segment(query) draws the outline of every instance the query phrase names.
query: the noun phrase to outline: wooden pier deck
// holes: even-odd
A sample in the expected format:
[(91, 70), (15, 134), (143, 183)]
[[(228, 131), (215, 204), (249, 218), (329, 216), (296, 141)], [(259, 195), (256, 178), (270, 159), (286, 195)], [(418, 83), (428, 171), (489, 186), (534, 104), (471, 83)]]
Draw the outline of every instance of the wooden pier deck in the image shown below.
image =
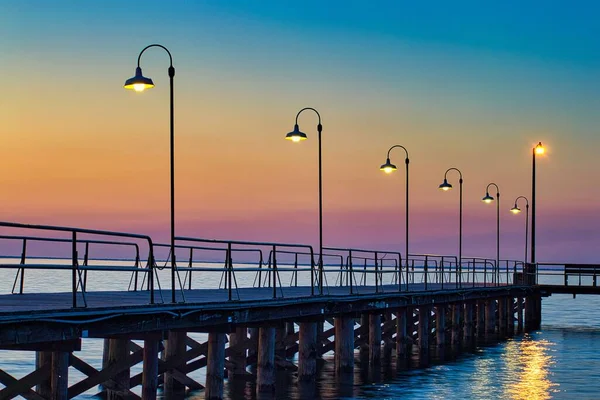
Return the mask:
[[(98, 390), (110, 399), (125, 398), (155, 400), (159, 385), (167, 399), (184, 397), (186, 390), (205, 390), (206, 399), (222, 399), (226, 369), (228, 380), (254, 380), (257, 393), (273, 393), (276, 369), (295, 370), (299, 382), (314, 382), (320, 357), (329, 352), (335, 353), (335, 374), (352, 374), (356, 350), (367, 358), (366, 364), (376, 369), (382, 358), (406, 359), (415, 350), (425, 357), (431, 349), (473, 347), (478, 339), (491, 340), (538, 328), (541, 320), (541, 297), (539, 287), (533, 284), (531, 266), (518, 261), (505, 260), (502, 266), (490, 259), (472, 258), (460, 264), (455, 256), (414, 255), (406, 261), (399, 252), (357, 249), (324, 248), (327, 265), (317, 259), (310, 245), (177, 238), (177, 249), (188, 257), (179, 256), (176, 268), (169, 269), (164, 262), (157, 263), (154, 253), (169, 247), (153, 243), (149, 236), (71, 228), (0, 223), (4, 228), (19, 229), (19, 233), (0, 237), (19, 244), (20, 262), (0, 264), (2, 269), (17, 271), (12, 294), (0, 294), (0, 350), (31, 350), (36, 369), (18, 379), (0, 368), (0, 399), (22, 396), (27, 399), (67, 399)], [(71, 291), (58, 293), (30, 292), (26, 285), (39, 270), (67, 272)], [(89, 247), (128, 249), (133, 251), (135, 262), (90, 264)], [(36, 241), (70, 249), (70, 257), (40, 264), (39, 256), (28, 258), (27, 244)], [(126, 274), (131, 290), (120, 279), (121, 290), (89, 291), (88, 283), (98, 271)], [(101, 368), (92, 366), (80, 353), (84, 338), (104, 339), (104, 356)], [(65, 234), (67, 238), (20, 236), (25, 229)], [(206, 284), (207, 274), (217, 274), (216, 285), (224, 288), (191, 289), (200, 282)], [(218, 266), (202, 263), (207, 253), (213, 260), (216, 254), (223, 257)], [(68, 376), (72, 367), (85, 376), (76, 382)], [(202, 343), (187, 333), (206, 333), (208, 339)], [(236, 280), (236, 274), (255, 275), (254, 280)], [(205, 382), (198, 382), (195, 373), (205, 370)], [(143, 372), (134, 374), (132, 368), (141, 363)], [(162, 270), (163, 288), (158, 284)], [(165, 290), (165, 273), (170, 279)]]

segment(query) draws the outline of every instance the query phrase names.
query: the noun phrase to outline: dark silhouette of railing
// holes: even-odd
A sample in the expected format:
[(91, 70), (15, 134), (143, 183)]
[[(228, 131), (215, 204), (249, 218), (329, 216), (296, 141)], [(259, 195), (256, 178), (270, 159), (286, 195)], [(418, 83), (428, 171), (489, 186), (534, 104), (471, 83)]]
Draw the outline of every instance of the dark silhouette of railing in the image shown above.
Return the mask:
[[(72, 271), (71, 278), (72, 307), (77, 307), (77, 292), (81, 292), (84, 307), (87, 303), (85, 295), (87, 283), (83, 275), (83, 271), (134, 271), (138, 269), (139, 261), (139, 249), (136, 244), (136, 265), (132, 267), (121, 266), (95, 265), (79, 266), (78, 244), (85, 243), (89, 252), (89, 244), (93, 243), (105, 245), (131, 246), (133, 244), (124, 242), (83, 239), (78, 239), (78, 235), (87, 235), (136, 239), (146, 241), (149, 249), (147, 267), (149, 271), (148, 286), (151, 304), (155, 302), (154, 279), (154, 259), (152, 239), (148, 236), (144, 235), (112, 231), (97, 230), (60, 226), (42, 225), (35, 225), (7, 222), (0, 222), (0, 227), (17, 229), (29, 231), (46, 231), (67, 233), (71, 235), (71, 239), (46, 238), (42, 241), (71, 243), (71, 265), (59, 264), (26, 264), (26, 246), (27, 240), (40, 240), (39, 236), (23, 236), (24, 243), (19, 264), (0, 264), (0, 268), (7, 268), (21, 270), (21, 279), (23, 279), (25, 269), (65, 270), (69, 269)], [(18, 235), (5, 235), (10, 240), (20, 240)], [(20, 287), (19, 293), (24, 292)], [(85, 264), (89, 260), (85, 259)]]
[[(192, 290), (194, 277), (204, 284), (203, 288), (226, 290), (228, 301), (241, 300), (240, 288), (270, 288), (270, 298), (276, 299), (288, 294), (301, 297), (321, 295), (340, 294), (359, 295), (396, 292), (439, 290), (514, 285), (527, 285), (535, 283), (536, 268), (517, 260), (502, 260), (498, 266), (495, 260), (475, 257), (463, 258), (461, 267), (456, 256), (429, 254), (412, 254), (403, 259), (401, 252), (391, 251), (333, 247), (323, 247), (323, 260), (315, 259), (316, 255), (311, 245), (287, 243), (206, 239), (190, 237), (177, 237), (175, 249), (178, 261), (173, 272), (169, 261), (172, 256), (169, 244), (155, 243), (146, 235), (56, 226), (32, 225), (0, 222), (0, 227), (18, 229), (19, 235), (0, 235), (0, 240), (20, 241), (21, 251), (19, 263), (1, 263), (0, 268), (17, 270), (11, 293), (24, 293), (25, 269), (71, 270), (72, 307), (78, 307), (78, 294), (82, 296), (83, 306), (87, 306), (88, 271), (117, 271), (130, 273), (128, 291), (149, 290), (151, 305), (155, 302), (155, 285), (162, 300), (162, 293), (158, 271), (165, 270), (170, 271), (172, 298), (176, 300), (178, 291), (182, 302), (186, 301), (185, 290)], [(28, 250), (28, 242), (38, 242), (71, 244), (71, 255), (69, 259), (55, 257), (56, 262), (46, 262), (53, 257), (32, 255)], [(89, 249), (102, 246), (103, 254), (113, 254), (118, 247), (132, 248), (134, 252), (131, 258), (91, 258)], [(71, 238), (19, 234), (25, 230), (69, 233)], [(97, 265), (97, 261), (133, 261), (133, 265)], [(139, 240), (148, 242), (148, 257), (141, 257)], [(251, 273), (255, 279), (238, 281), (237, 275)], [(164, 249), (169, 250), (166, 259), (158, 260), (155, 255)], [(289, 287), (282, 284), (282, 276), (289, 273)], [(78, 255), (78, 246), (84, 246), (83, 262)], [(107, 240), (94, 238), (89, 236), (106, 236)], [(145, 266), (140, 260), (147, 258)], [(180, 257), (183, 251), (188, 257)], [(253, 297), (245, 291), (244, 296)], [(35, 261), (44, 259), (45, 263)], [(290, 288), (301, 288), (294, 291)]]

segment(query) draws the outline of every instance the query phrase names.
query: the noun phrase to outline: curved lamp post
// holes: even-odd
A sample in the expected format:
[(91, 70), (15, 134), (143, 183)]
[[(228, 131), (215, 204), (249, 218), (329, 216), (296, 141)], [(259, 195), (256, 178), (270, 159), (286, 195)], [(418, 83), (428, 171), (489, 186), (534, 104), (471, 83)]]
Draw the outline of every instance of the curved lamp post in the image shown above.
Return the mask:
[(463, 210), (463, 178), (462, 173), (459, 169), (452, 167), (447, 170), (444, 175), (444, 179), (443, 183), (439, 185), (439, 189), (445, 191), (452, 189), (452, 185), (448, 183), (447, 178), (448, 172), (453, 171), (458, 172), (459, 176), (459, 253), (457, 271), (457, 280), (460, 287), (462, 284), (462, 224), (463, 216), (462, 218)]
[(406, 171), (406, 186), (405, 193), (406, 191), (405, 210), (405, 253), (406, 277), (407, 291), (408, 289), (408, 271), (409, 265), (408, 261), (409, 253), (409, 155), (407, 150), (404, 146), (400, 145), (394, 145), (388, 150), (385, 164), (381, 165), (380, 170), (384, 171), (385, 173), (389, 174), (397, 170), (397, 167), (391, 163), (390, 158), (390, 154), (391, 150), (395, 148), (399, 148), (403, 149), (406, 155), (405, 161)]
[(518, 202), (520, 199), (524, 199), (526, 203), (525, 229), (525, 255), (524, 260), (525, 264), (527, 262), (528, 250), (528, 230), (529, 208), (529, 202), (527, 198), (523, 196), (520, 196), (515, 199), (515, 202), (514, 207), (509, 210), (514, 214), (518, 214), (522, 211), (518, 206)]
[(542, 155), (545, 153), (545, 149), (540, 141), (532, 150), (532, 192), (531, 199), (532, 203), (531, 230), (531, 259), (530, 261), (533, 265), (536, 261), (535, 253), (536, 223), (536, 155)]
[(319, 188), (319, 292), (321, 296), (323, 293), (323, 240), (322, 217), (322, 162), (321, 139), (322, 128), (321, 117), (317, 110), (313, 108), (307, 107), (302, 109), (297, 113), (295, 121), (294, 129), (286, 135), (286, 139), (296, 143), (307, 139), (307, 135), (299, 130), (298, 119), (302, 111), (310, 110), (317, 114), (318, 120), (317, 130), (318, 134), (318, 158)]
[[(494, 183), (489, 183), (486, 188), (486, 195), (482, 199), (483, 202), (489, 204), (496, 200), (497, 215), (497, 219), (496, 250), (496, 267), (497, 271), (496, 272), (497, 281), (499, 284), (500, 266), (500, 214), (500, 195), (498, 186)], [(489, 190), (490, 186), (494, 186), (496, 189), (496, 199), (489, 194)]]
[(175, 254), (175, 245), (174, 241), (175, 233), (175, 216), (174, 212), (175, 208), (174, 181), (174, 100), (173, 81), (175, 74), (175, 70), (173, 66), (172, 56), (169, 50), (165, 47), (159, 44), (152, 44), (147, 46), (140, 52), (138, 57), (137, 66), (134, 77), (126, 80), (123, 88), (134, 90), (140, 92), (155, 86), (151, 78), (143, 76), (140, 64), (142, 54), (148, 49), (154, 47), (159, 47), (166, 51), (169, 57), (169, 62), (168, 75), (170, 79), (170, 195), (171, 207), (170, 211), (171, 231), (171, 240), (170, 244), (171, 260), (171, 273), (172, 295), (172, 302), (176, 303), (175, 282), (175, 271), (176, 267)]

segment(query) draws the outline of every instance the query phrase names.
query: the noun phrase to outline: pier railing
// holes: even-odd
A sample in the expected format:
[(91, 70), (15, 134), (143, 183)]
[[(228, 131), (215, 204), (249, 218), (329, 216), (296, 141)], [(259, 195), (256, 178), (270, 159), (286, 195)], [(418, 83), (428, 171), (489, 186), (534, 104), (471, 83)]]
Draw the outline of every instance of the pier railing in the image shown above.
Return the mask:
[[(21, 255), (17, 256), (18, 262), (12, 263), (0, 262), (0, 269), (13, 269), (17, 271), (12, 291), (14, 294), (18, 280), (19, 294), (24, 293), (25, 271), (32, 270), (71, 271), (72, 308), (81, 306), (78, 302), (78, 294), (80, 294), (83, 307), (87, 306), (86, 294), (88, 282), (87, 271), (125, 272), (136, 272), (141, 266), (139, 245), (122, 239), (132, 239), (147, 242), (148, 254), (146, 266), (149, 272), (148, 277), (148, 288), (150, 304), (155, 302), (154, 278), (154, 260), (152, 239), (145, 235), (121, 232), (46, 225), (35, 225), (6, 222), (0, 222), (0, 227), (20, 232), (15, 234), (1, 236), (0, 240), (21, 241)], [(123, 264), (124, 259), (115, 259), (116, 263), (112, 264), (89, 264), (89, 253), (90, 245), (117, 246), (131, 247), (135, 249), (135, 254), (132, 265)], [(63, 243), (70, 246), (70, 257), (59, 256), (55, 257), (27, 255), (27, 242)], [(68, 234), (70, 238), (44, 237), (27, 234), (21, 234), (21, 232), (53, 232), (57, 234)], [(83, 261), (79, 256), (79, 245), (85, 245)], [(114, 238), (112, 240), (102, 240), (90, 239), (89, 236)], [(4, 257), (2, 261), (6, 261), (8, 257)]]
[[(164, 303), (159, 277), (169, 272), (172, 298), (186, 303), (186, 291), (194, 289), (225, 289), (225, 300), (232, 301), (261, 298), (304, 297), (322, 295), (364, 295), (395, 292), (421, 291), (532, 284), (536, 281), (536, 270), (518, 260), (501, 260), (498, 266), (494, 259), (474, 257), (463, 258), (461, 264), (455, 255), (411, 254), (407, 257), (395, 251), (332, 247), (323, 248), (323, 260), (319, 260), (312, 246), (305, 244), (207, 239), (190, 237), (177, 237), (175, 248), (176, 258), (175, 271), (171, 271), (169, 260), (172, 256), (169, 244), (153, 243), (149, 236), (129, 233), (56, 226), (32, 225), (0, 222), (0, 227), (11, 234), (0, 235), (0, 241), (13, 241), (13, 252), (20, 250), (20, 254), (12, 257), (3, 256), (0, 268), (16, 270), (11, 292), (21, 294), (27, 292), (25, 285), (26, 270), (55, 270), (71, 272), (72, 307), (87, 306), (86, 294), (98, 279), (87, 277), (90, 272), (121, 272), (129, 282), (119, 279), (125, 287), (121, 291), (149, 291), (150, 304), (155, 302), (157, 292)], [(43, 254), (31, 250), (33, 243), (42, 243)], [(128, 254), (120, 258), (106, 258), (115, 254)], [(101, 291), (120, 290), (114, 285)], [(63, 250), (58, 256), (48, 255)], [(260, 289), (250, 294), (248, 289)]]
[[(272, 290), (272, 299), (283, 296), (283, 287), (281, 279), (281, 273), (289, 273), (294, 281), (297, 282), (298, 273), (308, 273), (310, 283), (310, 296), (315, 295), (315, 290), (323, 294), (323, 281), (324, 277), (322, 269), (317, 271), (313, 247), (309, 245), (285, 243), (207, 239), (190, 237), (175, 237), (180, 247), (182, 242), (195, 243), (194, 249), (211, 252), (220, 252), (224, 257), (222, 268), (206, 265), (200, 262), (194, 263), (193, 257), (186, 267), (177, 266), (178, 270), (191, 274), (198, 272), (215, 272), (220, 273), (219, 287), (224, 287), (228, 293), (228, 300), (233, 300), (235, 295), (237, 300), (241, 300), (237, 275), (250, 273), (254, 274), (253, 287), (263, 287), (266, 283)], [(245, 252), (246, 254), (241, 263), (234, 263), (233, 259), (236, 252)], [(248, 260), (248, 254), (254, 254), (260, 258), (257, 260)], [(308, 263), (297, 260), (302, 257), (307, 258)], [(279, 260), (279, 256), (287, 258), (287, 262)], [(296, 261), (293, 265), (290, 261), (292, 255)], [(264, 252), (268, 252), (267, 258), (264, 257)], [(266, 282), (262, 280), (266, 277)]]
[(584, 286), (597, 287), (600, 274), (600, 264), (566, 263), (538, 263), (535, 271), (536, 275), (536, 282), (539, 284), (571, 286)]

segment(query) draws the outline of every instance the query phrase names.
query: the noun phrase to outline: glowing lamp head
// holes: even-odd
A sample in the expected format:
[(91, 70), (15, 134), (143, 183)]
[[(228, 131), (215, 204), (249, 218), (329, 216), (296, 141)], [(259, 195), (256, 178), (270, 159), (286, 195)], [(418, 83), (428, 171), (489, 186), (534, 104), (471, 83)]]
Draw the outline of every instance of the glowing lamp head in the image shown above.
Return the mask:
[(444, 191), (448, 191), (448, 190), (452, 189), (452, 185), (449, 183), (448, 183), (446, 178), (445, 178), (442, 184), (439, 185), (439, 189)]
[(141, 92), (147, 89), (154, 87), (152, 79), (143, 76), (141, 68), (137, 66), (135, 76), (127, 80), (124, 85), (125, 89), (133, 90), (137, 92)]
[(521, 211), (520, 207), (519, 209), (516, 203), (513, 208), (510, 209), (510, 210), (513, 214), (517, 214), (521, 212)]
[(488, 204), (493, 202), (494, 200), (494, 198), (493, 197), (488, 194), (490, 193), (486, 193), (486, 196), (483, 198), (482, 199), (483, 202)]
[(393, 164), (391, 163), (389, 158), (387, 158), (386, 163), (382, 165), (381, 164), (380, 170), (384, 171), (387, 174), (389, 174), (397, 170), (397, 167)]
[(298, 124), (295, 124), (294, 129), (291, 133), (290, 131), (286, 136), (286, 140), (291, 140), (293, 142), (299, 142), (307, 139), (307, 135), (299, 130), (299, 128)]
[(545, 153), (545, 149), (540, 141), (535, 147), (535, 154), (538, 155), (543, 155)]

